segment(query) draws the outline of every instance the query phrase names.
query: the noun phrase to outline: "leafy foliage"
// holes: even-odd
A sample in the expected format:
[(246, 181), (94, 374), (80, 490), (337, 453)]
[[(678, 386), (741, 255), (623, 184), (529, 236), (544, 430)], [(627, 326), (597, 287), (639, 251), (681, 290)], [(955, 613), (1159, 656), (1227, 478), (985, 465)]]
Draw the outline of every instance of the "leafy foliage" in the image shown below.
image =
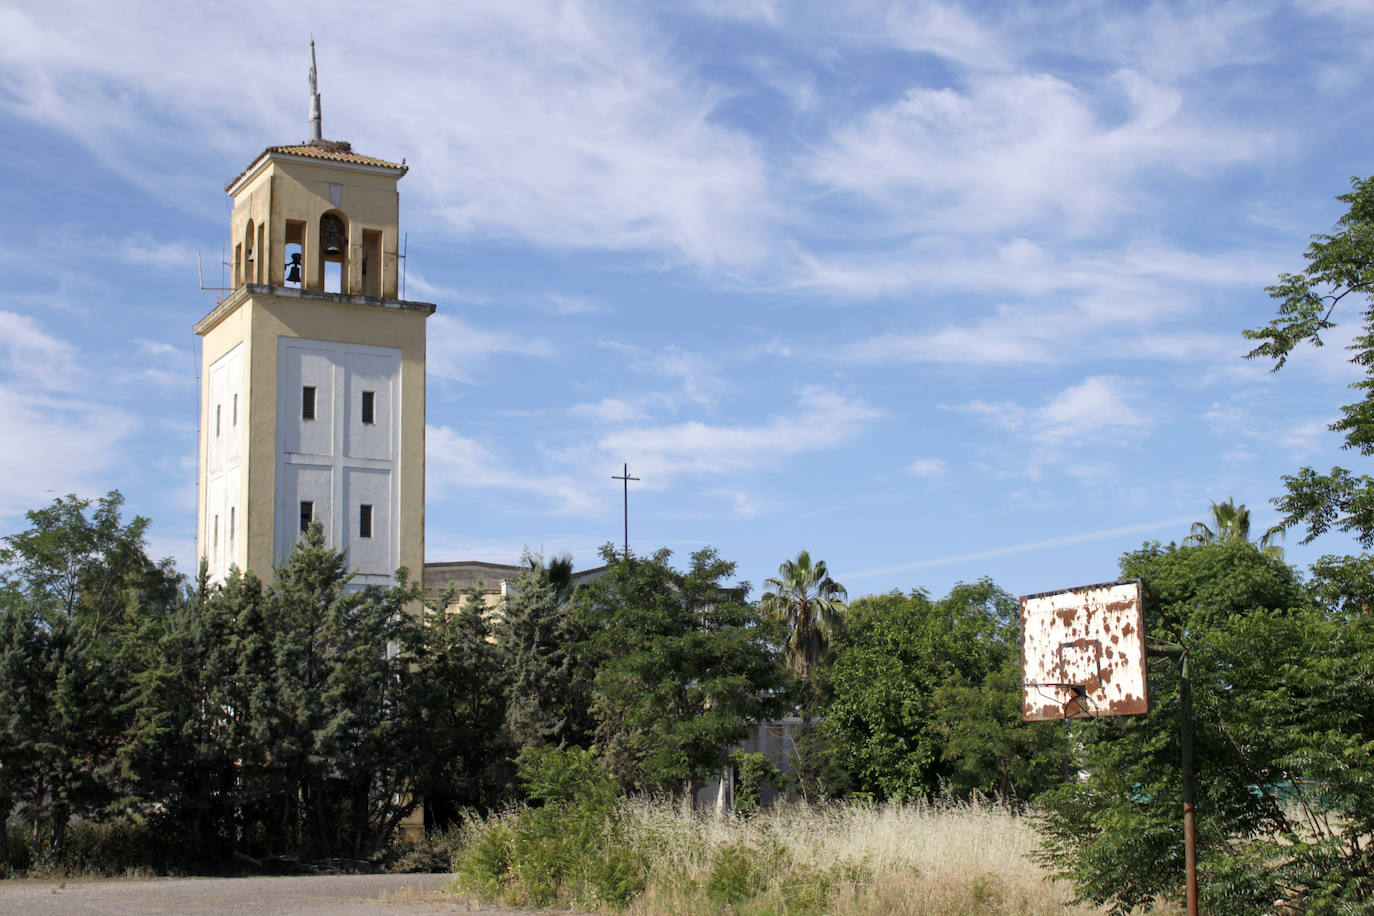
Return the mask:
[(825, 653), (832, 632), (840, 626), (847, 596), (846, 589), (831, 579), (824, 561), (812, 562), (808, 551), (802, 550), (795, 561), (788, 560), (779, 565), (779, 577), (766, 579), (765, 585), (769, 590), (762, 595), (759, 606), (763, 613), (772, 615), (786, 622), (788, 628), (787, 649), (788, 667), (805, 680)]
[(1019, 646), (1015, 624), (1016, 600), (987, 580), (956, 586), (946, 598), (934, 603), (921, 591), (859, 599), (851, 605), (851, 626), (839, 645), (826, 683), (827, 697), (815, 750), (824, 758), (819, 767), (829, 773), (830, 789), (862, 792), (881, 799), (911, 799), (931, 796), (947, 782), (960, 792), (977, 791), (1027, 798), (1056, 776), (1062, 765), (1062, 745), (1055, 737), (1020, 723)]
[(598, 764), (592, 749), (527, 747), (516, 760), (524, 792), (540, 806), (521, 809), (502, 819), (470, 825), (470, 839), (455, 865), (460, 886), (478, 897), (497, 900), (509, 905), (542, 907), (557, 904), (624, 907), (643, 889), (647, 875), (647, 856), (627, 835), (624, 818), (617, 804), (616, 779)]
[(479, 589), (470, 591), (456, 611), (445, 610), (452, 604), (452, 596), (442, 596), (436, 608), (425, 608), (422, 625), (408, 629), (406, 650), (410, 663), (405, 672), (405, 723), (411, 731), (406, 745), (425, 748), (414, 786), (424, 803), (427, 826), (453, 824), (465, 808), (485, 809), (499, 803), (514, 775), (507, 762), (513, 754), (504, 729), (506, 702), (498, 647), (491, 639), (486, 607)]
[(742, 601), (748, 585), (726, 586), (736, 567), (708, 548), (693, 553), (686, 571), (672, 569), (666, 548), (647, 558), (621, 555), (608, 546), (602, 549), (609, 568), (604, 576), (579, 591), (574, 599), (579, 619), (589, 635), (579, 650), (583, 662), (596, 668), (593, 701), (597, 741), (613, 771), (629, 786), (677, 790), (698, 783), (727, 763), (730, 747), (745, 737), (750, 723), (777, 714), (783, 669), (771, 646), (777, 643), (775, 625)]
[[(1350, 207), (1329, 234), (1315, 234), (1305, 253), (1307, 267), (1299, 274), (1284, 274), (1266, 291), (1279, 302), (1277, 316), (1263, 327), (1245, 331), (1246, 337), (1258, 342), (1248, 356), (1272, 359), (1276, 371), (1283, 366), (1295, 348), (1304, 343), (1322, 347), (1322, 335), (1335, 326), (1332, 316), (1345, 298), (1364, 299), (1363, 329), (1351, 345), (1351, 362), (1363, 368), (1364, 377), (1352, 385), (1361, 398), (1341, 408), (1343, 416), (1331, 428), (1344, 434), (1344, 447), (1368, 456), (1374, 453), (1374, 297), (1374, 179), (1354, 179), (1351, 191), (1337, 198)], [(1284, 478), (1287, 494), (1274, 501), (1285, 514), (1285, 526), (1306, 526), (1305, 544), (1331, 529), (1353, 533), (1365, 549), (1374, 544), (1374, 478), (1338, 467), (1323, 475), (1309, 467)]]
[(114, 491), (96, 503), (69, 495), (27, 514), (29, 529), (5, 538), (0, 553), (0, 798), (6, 815), (18, 804), (31, 824), (45, 826), (51, 858), (61, 858), (68, 822), (73, 817), (98, 818), (118, 804), (124, 792), (116, 754), (131, 723), (131, 706), (145, 643), (140, 639), (166, 615), (177, 598), (177, 578), (168, 561), (155, 565), (145, 554), (146, 518), (121, 522), (122, 497)]
[[(1123, 575), (1146, 578), (1153, 600), (1147, 602), (1147, 633), (1170, 633), (1189, 649), (1194, 706), (1195, 768), (1198, 775), (1199, 876), (1204, 908), (1231, 913), (1273, 913), (1277, 902), (1301, 910), (1331, 911), (1341, 904), (1369, 899), (1367, 775), (1374, 763), (1374, 743), (1363, 711), (1370, 707), (1368, 672), (1374, 663), (1368, 618), (1313, 607), (1292, 570), (1241, 539), (1194, 547), (1149, 545), (1122, 558)], [(1116, 912), (1178, 894), (1183, 882), (1178, 675), (1172, 661), (1152, 666), (1150, 715), (1073, 723), (1081, 778), (1063, 783), (1041, 797), (1042, 826), (1050, 839), (1043, 859), (1077, 884), (1081, 899), (1110, 904)]]
[(592, 727), (588, 716), (590, 676), (578, 665), (572, 649), (583, 638), (580, 625), (567, 602), (567, 565), (558, 559), (548, 568), (536, 558), (526, 557), (526, 569), (512, 581), (492, 629), (500, 665), (504, 671), (505, 727), (508, 742), (513, 748), (586, 744)]
[[(1233, 497), (1229, 497), (1225, 503), (1211, 503), (1211, 527), (1205, 522), (1197, 522), (1192, 525), (1190, 533), (1183, 541), (1184, 545), (1199, 545), (1234, 539), (1248, 540), (1251, 526), (1250, 511), (1246, 506), (1236, 504)], [(1273, 542), (1284, 535), (1284, 527), (1277, 525), (1269, 528), (1258, 540), (1258, 545), (1262, 552), (1279, 559), (1283, 559), (1283, 549)]]

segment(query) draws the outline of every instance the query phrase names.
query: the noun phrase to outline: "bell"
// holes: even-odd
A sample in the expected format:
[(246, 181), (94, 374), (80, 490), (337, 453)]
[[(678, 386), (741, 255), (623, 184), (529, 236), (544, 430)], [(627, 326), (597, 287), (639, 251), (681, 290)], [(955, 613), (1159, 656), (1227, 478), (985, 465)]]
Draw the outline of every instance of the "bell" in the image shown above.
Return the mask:
[(327, 213), (321, 220), (321, 233), (323, 237), (323, 242), (322, 246), (324, 253), (327, 258), (339, 257), (342, 253), (343, 247), (346, 243), (345, 232), (342, 222), (335, 216)]
[(290, 261), (287, 266), (288, 270), (286, 277), (286, 282), (301, 283), (301, 253), (292, 253)]

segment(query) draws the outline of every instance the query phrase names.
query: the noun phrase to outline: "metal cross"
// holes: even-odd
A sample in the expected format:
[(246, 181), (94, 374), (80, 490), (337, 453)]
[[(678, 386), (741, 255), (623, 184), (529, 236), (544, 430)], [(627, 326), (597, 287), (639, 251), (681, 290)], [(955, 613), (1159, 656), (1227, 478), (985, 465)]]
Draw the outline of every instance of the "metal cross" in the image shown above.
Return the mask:
[(623, 482), (624, 494), (624, 554), (627, 559), (629, 555), (628, 538), (628, 483), (631, 481), (639, 481), (641, 478), (630, 476), (628, 472), (628, 464), (624, 463), (622, 475), (612, 475), (612, 479), (620, 480)]

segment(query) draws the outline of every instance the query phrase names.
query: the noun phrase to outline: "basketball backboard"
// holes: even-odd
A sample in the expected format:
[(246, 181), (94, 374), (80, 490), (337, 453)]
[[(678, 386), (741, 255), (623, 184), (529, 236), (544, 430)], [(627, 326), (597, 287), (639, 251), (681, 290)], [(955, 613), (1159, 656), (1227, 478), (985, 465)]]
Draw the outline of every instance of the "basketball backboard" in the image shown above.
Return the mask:
[(1139, 714), (1149, 712), (1142, 587), (1140, 580), (1129, 580), (1021, 597), (1023, 699), (1022, 718), (1027, 721)]

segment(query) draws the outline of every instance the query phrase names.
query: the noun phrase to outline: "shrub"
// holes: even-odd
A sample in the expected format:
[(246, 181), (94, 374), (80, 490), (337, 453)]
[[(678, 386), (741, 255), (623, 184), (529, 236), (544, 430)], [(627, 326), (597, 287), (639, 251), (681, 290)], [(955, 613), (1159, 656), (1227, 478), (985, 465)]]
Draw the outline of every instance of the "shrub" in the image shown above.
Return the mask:
[(593, 751), (574, 749), (523, 750), (516, 764), (527, 796), (542, 807), (514, 809), (499, 817), (470, 824), (468, 842), (457, 859), (458, 885), (464, 890), (481, 898), (513, 905), (542, 907), (557, 904), (626, 906), (645, 886), (646, 862), (643, 852), (630, 843), (617, 802), (614, 778), (597, 765)]
[(780, 770), (770, 762), (764, 754), (755, 752), (745, 752), (741, 750), (734, 754), (733, 759), (738, 775), (735, 788), (735, 812), (743, 816), (749, 816), (760, 809), (762, 802), (762, 788), (767, 787), (775, 790), (779, 788), (783, 780)]

